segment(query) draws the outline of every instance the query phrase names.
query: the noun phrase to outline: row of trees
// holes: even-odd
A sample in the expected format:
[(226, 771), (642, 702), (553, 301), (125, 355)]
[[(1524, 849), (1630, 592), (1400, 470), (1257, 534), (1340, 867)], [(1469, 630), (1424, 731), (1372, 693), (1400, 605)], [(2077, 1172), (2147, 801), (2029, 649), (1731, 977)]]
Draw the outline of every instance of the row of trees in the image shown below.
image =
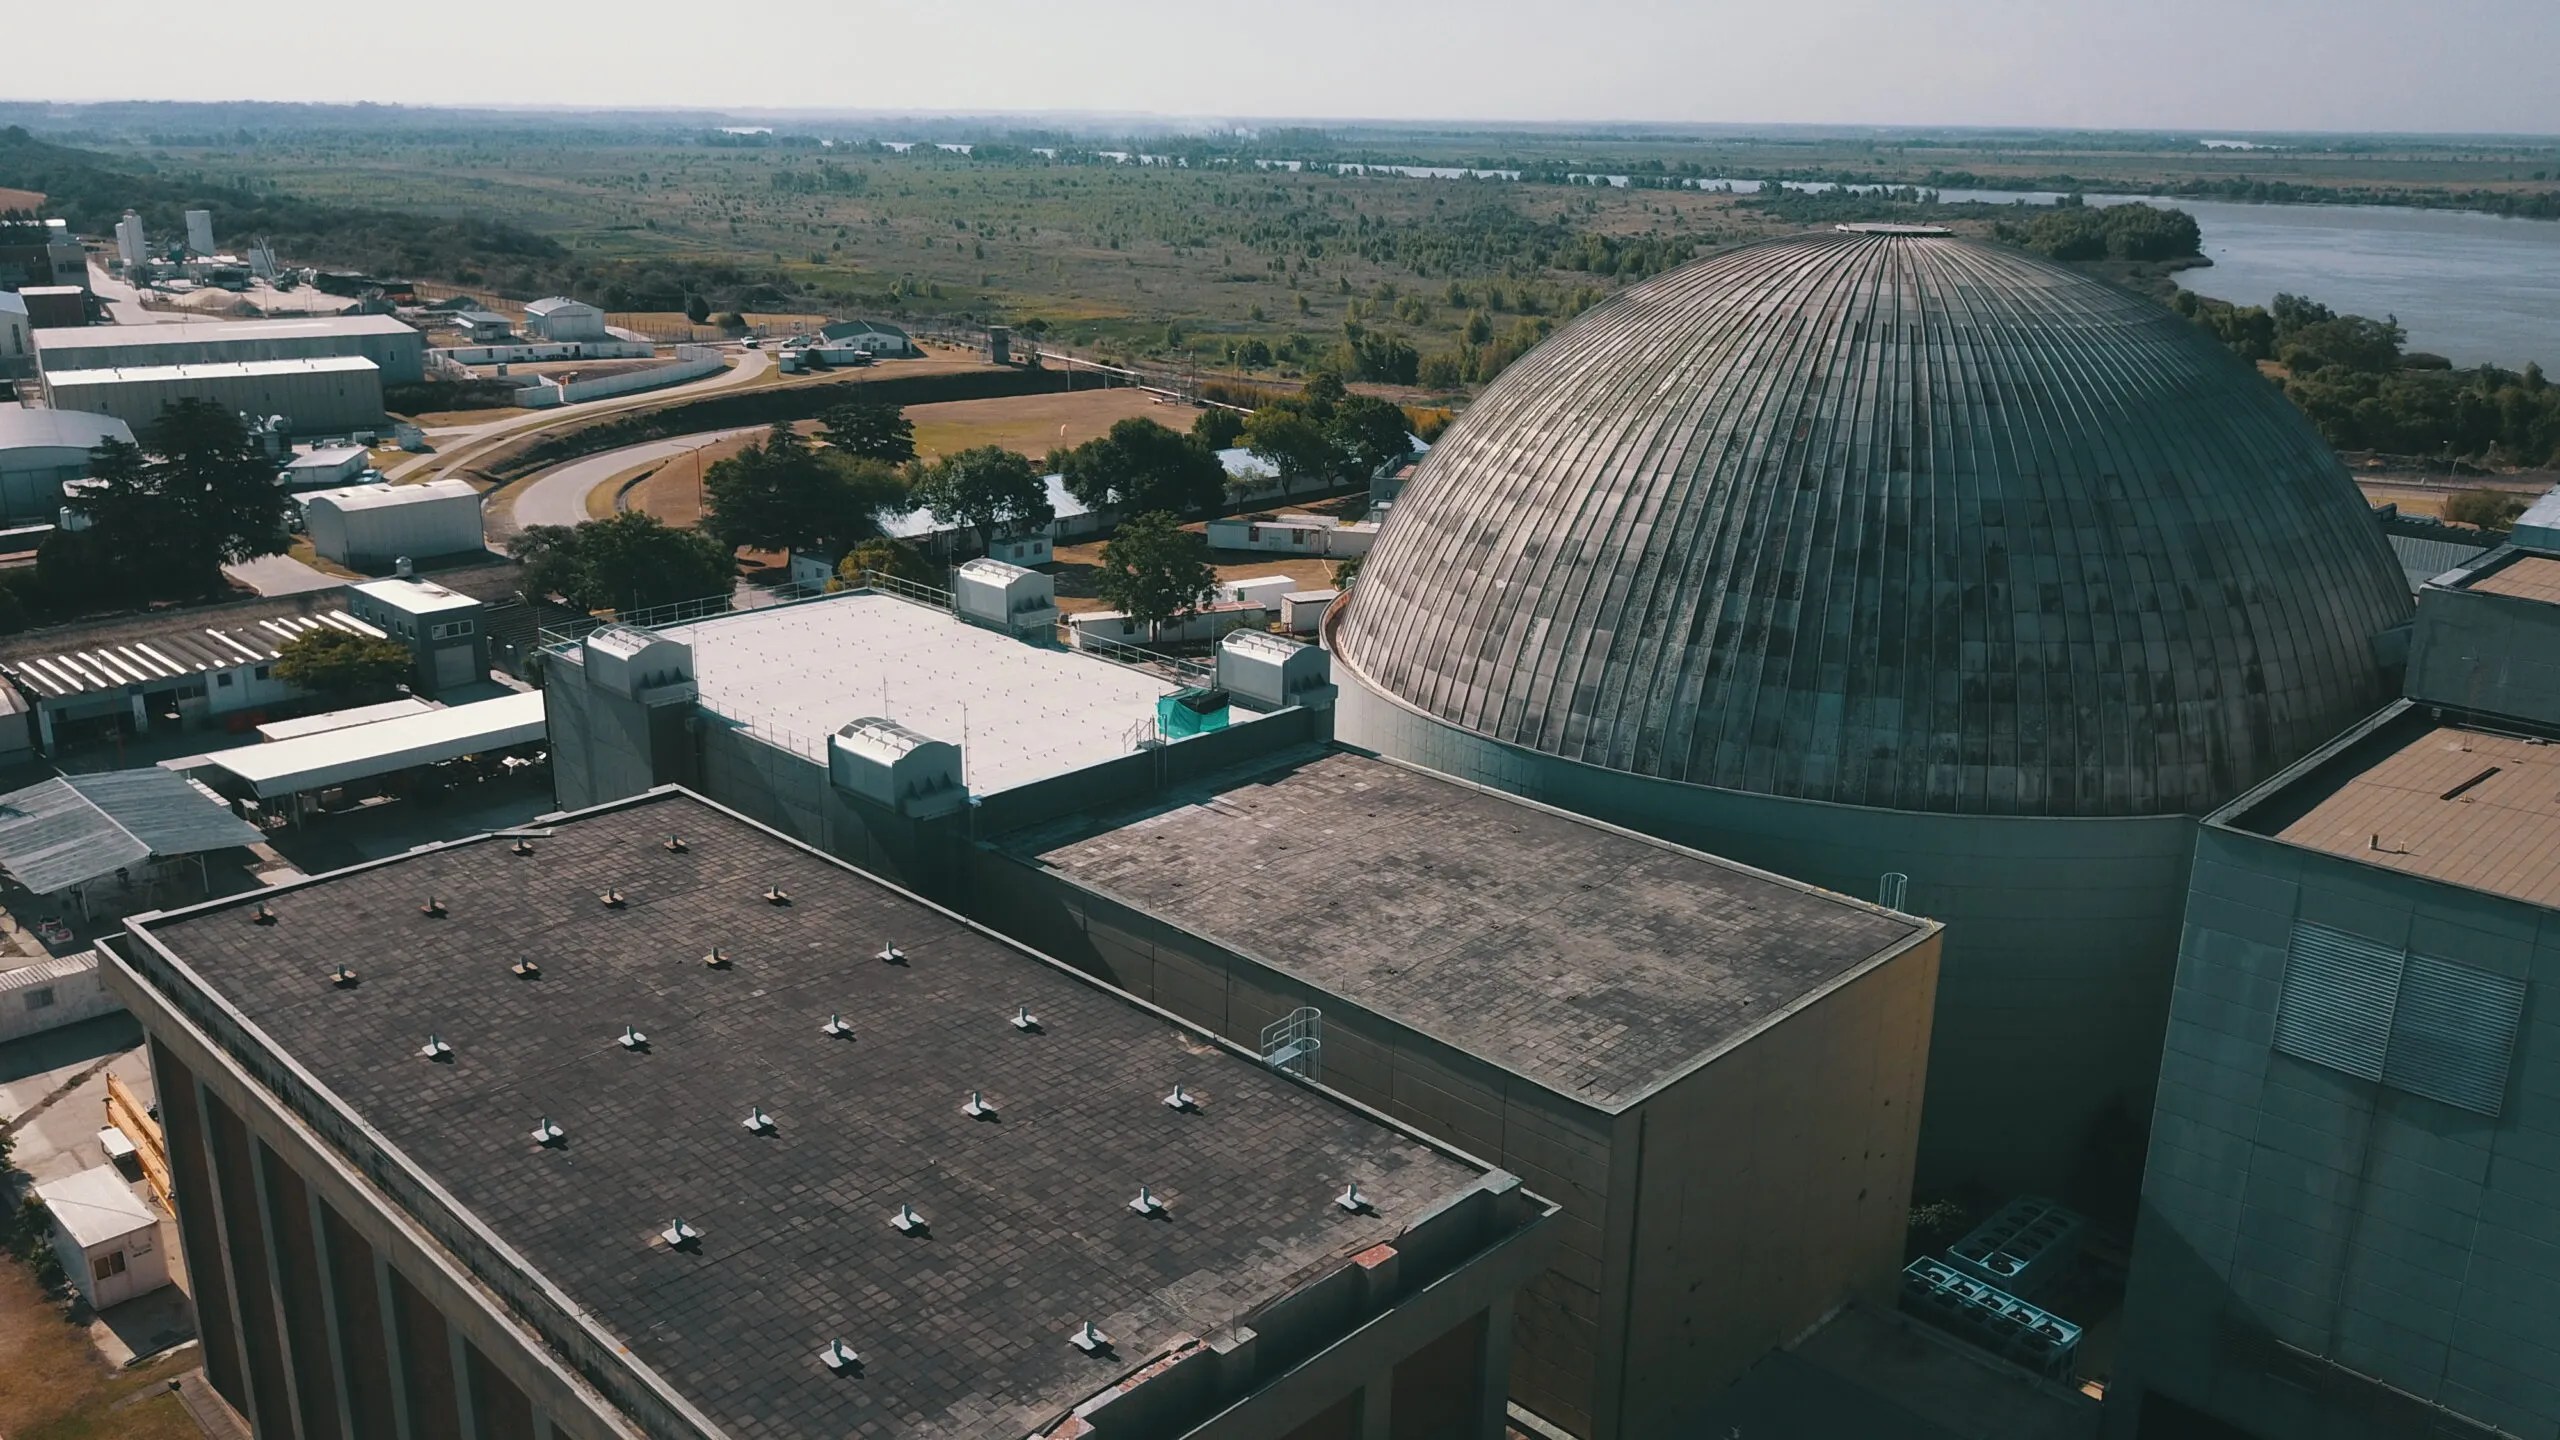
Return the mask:
[(2180, 290), (2170, 301), (2175, 309), (2212, 333), (2244, 358), (2283, 365), (2285, 393), (2304, 411), (2333, 446), (2450, 460), (2535, 466), (2560, 464), (2560, 386), (2552, 386), (2537, 363), (2516, 372), (2489, 365), (2456, 370), (2443, 357), (2405, 351), (2405, 333), (2395, 319), (2342, 314), (2309, 298), (2282, 293), (2269, 306), (2241, 306)]

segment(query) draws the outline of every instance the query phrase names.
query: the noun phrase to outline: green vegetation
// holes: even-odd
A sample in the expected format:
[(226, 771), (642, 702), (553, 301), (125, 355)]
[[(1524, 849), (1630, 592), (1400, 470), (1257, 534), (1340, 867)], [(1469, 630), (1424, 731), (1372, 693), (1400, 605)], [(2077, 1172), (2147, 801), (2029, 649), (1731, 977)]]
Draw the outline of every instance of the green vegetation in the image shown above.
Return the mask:
[(274, 482), (275, 464), (250, 439), (237, 414), (207, 402), (186, 399), (169, 407), (130, 444), (111, 441), (92, 452), (91, 477), (98, 483), (82, 495), (78, 506), (89, 522), (84, 529), (56, 531), (39, 548), (36, 567), (0, 575), (0, 633), (107, 609), (129, 608), (139, 602), (200, 599), (228, 589), (221, 566), (288, 548), (287, 501)]
[(1320, 371), (1295, 395), (1272, 401), (1245, 417), (1240, 435), (1244, 445), (1292, 484), (1312, 481), (1353, 482), (1373, 473), (1389, 461), (1411, 454), (1410, 420), (1401, 407), (1372, 396), (1351, 394), (1338, 375)]
[(2183, 211), (2131, 204), (2087, 208), (2077, 195), (2023, 223), (2001, 221), (1994, 229), (1999, 238), (2062, 261), (2112, 260), (2144, 262), (2194, 259), (2202, 254), (2201, 232), (2193, 217)]
[(895, 466), (916, 459), (913, 425), (899, 406), (868, 398), (859, 398), (826, 413), (820, 435), (829, 446), (850, 456), (881, 461)]
[(1216, 591), (1217, 579), (1203, 535), (1183, 529), (1174, 515), (1152, 511), (1126, 520), (1102, 549), (1093, 585), (1097, 594), (1116, 609), (1149, 628), (1196, 610)]
[(412, 651), (397, 641), (324, 628), (295, 638), (281, 647), (273, 669), (277, 677), (308, 690), (344, 699), (384, 693), (412, 679), (414, 669)]
[(706, 510), (704, 526), (722, 546), (769, 550), (810, 549), (833, 555), (880, 533), (881, 517), (909, 508), (908, 487), (896, 468), (880, 458), (814, 447), (788, 423), (777, 422), (762, 441), (710, 466), (704, 478)]
[(2441, 358), (2403, 353), (2403, 333), (2395, 320), (2343, 315), (2307, 298), (2280, 294), (2268, 307), (2238, 306), (2179, 290), (2171, 299), (2173, 308), (2211, 331), (2244, 358), (2283, 366), (2283, 389), (2337, 448), (2527, 467), (2560, 464), (2560, 392), (2533, 363), (2519, 373), (2492, 366), (2453, 370)]
[(981, 446), (957, 452), (920, 469), (911, 477), (915, 499), (955, 526), (973, 530), (982, 545), (998, 537), (1048, 524), (1055, 517), (1043, 478), (1029, 460), (1015, 451), (997, 446)]
[(216, 179), (199, 172), (175, 175), (147, 162), (128, 162), (36, 140), (22, 127), (0, 128), (0, 187), (41, 191), (48, 196), (48, 210), (82, 234), (107, 234), (128, 208), (140, 214), (149, 233), (165, 237), (182, 234), (184, 210), (210, 207), (230, 234), (266, 237), (280, 253), (300, 261), (399, 276), (485, 274), (491, 265), (555, 265), (567, 252), (559, 243), (507, 222), (470, 217), (428, 218), (369, 207), (313, 203), (236, 179)]
[(916, 548), (904, 541), (890, 538), (876, 538), (858, 543), (844, 555), (828, 588), (832, 591), (867, 583), (868, 577), (879, 576), (918, 585), (944, 585), (948, 579)]
[(2448, 498), (2443, 506), (2443, 517), (2448, 521), (2500, 533), (2511, 532), (2516, 521), (2528, 507), (2528, 497), (2481, 488), (2464, 491)]
[(1196, 435), (1185, 436), (1141, 416), (1116, 421), (1105, 436), (1050, 455), (1049, 466), (1061, 475), (1067, 491), (1089, 508), (1134, 513), (1161, 511), (1183, 516), (1207, 514), (1219, 508), (1225, 496), (1227, 474), (1211, 448)]
[(626, 512), (575, 526), (531, 526), (510, 541), (509, 552), (525, 563), (527, 588), (533, 594), (557, 594), (576, 607), (589, 611), (632, 611), (725, 595), (734, 583), (736, 570), (732, 552), (702, 530), (670, 528), (643, 512)]

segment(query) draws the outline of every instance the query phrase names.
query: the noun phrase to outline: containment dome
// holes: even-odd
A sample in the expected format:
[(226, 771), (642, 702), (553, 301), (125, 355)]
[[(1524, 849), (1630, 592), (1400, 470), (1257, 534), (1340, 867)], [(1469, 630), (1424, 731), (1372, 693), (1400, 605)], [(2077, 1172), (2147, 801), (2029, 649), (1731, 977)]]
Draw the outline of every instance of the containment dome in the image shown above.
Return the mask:
[(1442, 722), (1507, 744), (1636, 775), (1785, 797), (1956, 815), (2129, 816), (2204, 813), (2325, 741), (2396, 693), (2376, 642), (2409, 618), (2410, 598), (2385, 541), (2338, 459), (2280, 392), (2202, 330), (2148, 299), (2026, 254), (1939, 235), (1845, 233), (1739, 248), (1630, 289), (1572, 324), (1510, 369), (1437, 444), (1399, 500), (1335, 627), (1335, 648), (1354, 678)]

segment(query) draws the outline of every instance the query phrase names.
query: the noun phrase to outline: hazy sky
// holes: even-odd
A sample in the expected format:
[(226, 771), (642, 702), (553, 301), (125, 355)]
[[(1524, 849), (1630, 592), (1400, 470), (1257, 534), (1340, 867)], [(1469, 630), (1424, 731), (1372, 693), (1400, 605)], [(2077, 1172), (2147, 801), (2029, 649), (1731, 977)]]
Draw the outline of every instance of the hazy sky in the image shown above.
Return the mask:
[(741, 0), (708, 5), (667, 0), (454, 0), (390, 8), (338, 0), (264, 0), (214, 24), (200, 0), (120, 0), (114, 18), (0, 78), (10, 98), (360, 100), (436, 104), (1145, 111), (1202, 120), (1275, 116), (2025, 125), (2215, 129), (2560, 131), (2560, 4), (2552, 0), (1565, 0)]

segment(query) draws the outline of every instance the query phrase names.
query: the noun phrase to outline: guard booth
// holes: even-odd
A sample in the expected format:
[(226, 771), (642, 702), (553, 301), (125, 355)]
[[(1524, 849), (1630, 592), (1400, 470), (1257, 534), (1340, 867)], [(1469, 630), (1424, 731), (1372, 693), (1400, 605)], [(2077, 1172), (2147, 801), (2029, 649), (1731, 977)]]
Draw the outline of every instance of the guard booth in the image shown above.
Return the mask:
[(159, 1233), (160, 1217), (136, 1195), (120, 1173), (110, 1166), (97, 1166), (64, 1178), (40, 1183), (35, 1189), (52, 1219), (52, 1243), (63, 1269), (93, 1311), (101, 1311), (169, 1284), (168, 1258)]

